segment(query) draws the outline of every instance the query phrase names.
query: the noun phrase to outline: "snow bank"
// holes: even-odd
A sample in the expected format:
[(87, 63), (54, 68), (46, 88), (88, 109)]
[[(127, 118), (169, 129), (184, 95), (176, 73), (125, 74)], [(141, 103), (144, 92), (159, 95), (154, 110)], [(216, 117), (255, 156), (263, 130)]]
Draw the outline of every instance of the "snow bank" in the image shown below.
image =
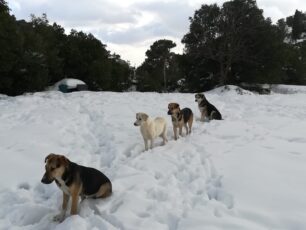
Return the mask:
[(271, 90), (273, 93), (288, 94), (295, 94), (297, 93), (306, 94), (306, 86), (294, 85), (271, 85)]
[[(287, 95), (277, 94), (267, 95), (245, 94), (239, 95), (233, 90), (221, 92), (215, 90), (206, 93), (207, 99), (215, 105), (222, 113), (224, 120), (199, 123), (200, 115), (192, 94), (123, 93), (97, 92), (79, 92), (68, 94), (53, 92), (39, 93), (0, 100), (0, 151), (1, 155), (0, 168), (0, 229), (66, 229), (123, 229), (128, 230), (143, 229), (166, 230), (207, 229), (255, 229), (306, 229), (305, 195), (306, 156), (305, 152), (306, 140), (306, 107), (304, 94), (293, 94)], [(49, 152), (62, 153), (75, 162), (100, 169), (113, 181), (114, 194), (106, 200), (85, 200), (80, 206), (80, 215), (68, 216), (63, 223), (52, 222), (52, 217), (58, 213), (61, 205), (61, 192), (55, 184), (47, 185), (39, 183), (44, 171), (44, 158)], [(144, 145), (138, 128), (133, 126), (136, 112), (145, 112), (152, 116), (165, 116), (168, 121), (168, 145), (161, 146), (162, 140), (156, 140), (154, 149), (143, 153)], [(174, 141), (170, 118), (167, 114), (167, 103), (177, 101), (182, 107), (189, 106), (194, 112), (195, 120), (192, 135)]]
[(1, 94), (0, 95), (0, 100), (3, 99), (7, 99), (9, 97), (7, 95)]
[(238, 86), (232, 85), (225, 85), (227, 86), (222, 86), (209, 91), (207, 91), (213, 94), (220, 94), (233, 95), (240, 94), (238, 95), (246, 94), (250, 95), (254, 94), (253, 92), (246, 90), (245, 90)]
[[(298, 85), (286, 85), (274, 84), (270, 85), (266, 84), (258, 84), (258, 87), (262, 87), (262, 89), (266, 89), (271, 91), (271, 93), (282, 94), (306, 94), (306, 86)], [(227, 95), (232, 94), (230, 95), (241, 94), (239, 95), (246, 94), (250, 95), (258, 93), (256, 93), (246, 90), (245, 90), (240, 87), (233, 85), (228, 85), (220, 87), (214, 89), (210, 91), (207, 91), (216, 94), (221, 94), (226, 93)]]

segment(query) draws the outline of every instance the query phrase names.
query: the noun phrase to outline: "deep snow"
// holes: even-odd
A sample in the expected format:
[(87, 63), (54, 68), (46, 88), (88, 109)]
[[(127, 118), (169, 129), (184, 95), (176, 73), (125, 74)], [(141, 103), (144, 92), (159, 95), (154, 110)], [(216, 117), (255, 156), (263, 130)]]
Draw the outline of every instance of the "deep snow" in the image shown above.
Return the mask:
[[(56, 92), (47, 92), (15, 97), (0, 96), (0, 171), (0, 229), (124, 229), (129, 230), (140, 229), (169, 230), (204, 229), (257, 229), (306, 229), (306, 166), (306, 102), (306, 90), (297, 90), (292, 94), (257, 95), (246, 91), (241, 96), (231, 87), (230, 92), (219, 89), (206, 93), (207, 98), (222, 112), (224, 120), (205, 123), (199, 121), (200, 116), (193, 94), (180, 94), (90, 92), (79, 92), (68, 94)], [(114, 194), (106, 200), (87, 200), (81, 204), (79, 216), (68, 216), (63, 223), (52, 222), (52, 217), (59, 212), (61, 204), (61, 193), (55, 184), (47, 185), (39, 183), (44, 171), (44, 157), (51, 152), (65, 154), (74, 162), (100, 169), (113, 181)], [(162, 140), (156, 140), (154, 149), (143, 153), (144, 145), (138, 128), (133, 126), (136, 112), (145, 112), (152, 116), (165, 116), (168, 122), (168, 145), (161, 146)], [(191, 135), (174, 142), (170, 117), (166, 115), (168, 102), (177, 102), (183, 107), (188, 106), (193, 110), (196, 118)], [(288, 87), (292, 93), (292, 87)]]

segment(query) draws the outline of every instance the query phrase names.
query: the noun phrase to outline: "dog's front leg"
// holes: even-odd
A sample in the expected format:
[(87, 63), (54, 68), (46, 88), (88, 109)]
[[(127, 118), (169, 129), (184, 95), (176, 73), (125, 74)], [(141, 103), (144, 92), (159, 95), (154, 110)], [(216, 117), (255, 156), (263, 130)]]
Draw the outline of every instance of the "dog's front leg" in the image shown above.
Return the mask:
[(71, 195), (72, 199), (71, 208), (71, 213), (69, 214), (73, 215), (76, 215), (77, 213), (78, 206), (79, 196), (79, 192), (80, 188), (78, 186), (74, 186), (76, 187), (72, 189)]
[(177, 127), (173, 126), (174, 138), (176, 141), (177, 139)]
[(148, 139), (144, 139), (145, 149), (146, 152), (148, 149)]
[(62, 222), (64, 220), (68, 204), (69, 198), (70, 196), (66, 194), (63, 191), (63, 198), (62, 209), (60, 213), (58, 215), (54, 216), (53, 220), (55, 221), (59, 221)]
[(207, 110), (206, 109), (202, 111), (201, 116), (201, 121), (204, 122), (206, 117), (208, 116)]
[(163, 145), (165, 145), (168, 141), (166, 134), (166, 131), (164, 131), (162, 135), (163, 141)]
[(182, 126), (183, 125), (179, 126), (179, 135), (182, 136)]
[(152, 149), (154, 144), (154, 139), (152, 137), (150, 140), (150, 149)]

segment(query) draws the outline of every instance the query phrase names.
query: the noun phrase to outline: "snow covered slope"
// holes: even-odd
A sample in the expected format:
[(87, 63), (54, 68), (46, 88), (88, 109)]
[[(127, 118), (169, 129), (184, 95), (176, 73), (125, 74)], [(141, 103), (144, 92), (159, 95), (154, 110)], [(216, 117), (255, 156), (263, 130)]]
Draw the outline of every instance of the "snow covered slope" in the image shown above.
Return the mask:
[[(234, 90), (225, 91), (215, 90), (206, 94), (207, 98), (223, 113), (224, 120), (199, 123), (200, 115), (192, 94), (181, 94), (86, 92), (67, 94), (56, 92), (37, 93), (33, 95), (0, 98), (0, 229), (93, 229), (156, 230), (197, 229), (201, 230), (230, 229), (235, 230), (244, 229), (306, 229), (306, 151), (306, 94), (289, 94), (257, 95), (250, 93), (240, 95)], [(55, 184), (47, 185), (39, 183), (44, 171), (44, 157), (51, 152), (65, 154), (71, 160), (81, 164), (97, 168), (104, 172), (113, 182), (114, 194), (106, 200), (86, 200), (81, 204), (79, 216), (68, 216), (63, 223), (52, 222), (52, 217), (59, 212), (61, 204), (61, 193)], [(136, 112), (145, 112), (152, 116), (165, 116), (169, 122), (168, 129), (169, 144), (161, 147), (162, 139), (156, 141), (154, 149), (143, 153), (144, 145), (138, 128), (133, 126)], [(166, 115), (168, 102), (178, 102), (183, 107), (188, 106), (194, 111), (196, 119), (191, 135), (174, 142), (170, 118)]]

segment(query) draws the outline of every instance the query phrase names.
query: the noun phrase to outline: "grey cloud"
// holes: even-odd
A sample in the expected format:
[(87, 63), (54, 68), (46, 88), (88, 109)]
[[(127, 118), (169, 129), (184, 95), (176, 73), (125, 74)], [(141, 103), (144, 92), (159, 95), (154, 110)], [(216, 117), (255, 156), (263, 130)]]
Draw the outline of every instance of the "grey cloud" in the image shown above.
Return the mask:
[[(287, 0), (257, 0), (258, 6), (263, 9), (268, 8), (276, 8), (286, 17), (290, 15), (294, 14), (295, 9), (302, 9), (306, 10), (306, 3), (304, 0), (300, 0), (294, 1), (297, 3), (295, 4), (291, 4), (291, 2)], [(275, 18), (274, 15), (269, 15), (269, 17), (273, 18), (273, 19), (277, 20), (280, 18)]]
[(97, 32), (98, 36), (104, 40), (104, 41), (119, 44), (131, 44), (140, 42), (149, 39), (156, 38), (169, 37), (173, 37), (181, 39), (184, 34), (188, 32), (189, 21), (188, 18), (193, 15), (193, 9), (188, 4), (181, 2), (153, 2), (149, 3), (136, 3), (131, 7), (141, 12), (148, 13), (152, 13), (156, 16), (155, 21), (140, 27), (133, 27), (127, 30), (109, 33), (109, 31), (101, 30)]
[(140, 27), (135, 27), (128, 30), (109, 33), (109, 32), (102, 29), (95, 32), (98, 36), (99, 37), (106, 42), (110, 42), (116, 44), (133, 44), (141, 42), (145, 40), (150, 39), (157, 37), (173, 36), (177, 35), (168, 30), (169, 29), (160, 23), (153, 23), (151, 24)]
[(114, 4), (109, 1), (105, 0), (94, 1), (70, 0), (55, 0), (44, 2), (29, 3), (28, 1), (22, 0), (14, 0), (19, 3), (21, 10), (14, 12), (18, 18), (27, 19), (31, 13), (39, 16), (43, 13), (47, 13), (49, 19), (56, 22), (61, 21), (70, 26), (76, 25), (77, 26), (84, 26), (97, 21), (104, 24), (132, 23), (136, 23), (137, 17), (141, 14), (135, 10), (131, 9), (126, 9)]
[[(135, 3), (127, 8), (121, 7), (108, 0), (87, 1), (77, 0), (67, 0), (63, 1), (59, 0), (35, 2), (31, 3), (25, 0), (13, 0), (20, 4), (21, 11), (16, 11), (17, 18), (28, 18), (31, 13), (39, 16), (43, 13), (47, 13), (49, 19), (58, 23), (70, 30), (72, 28), (79, 29), (96, 34), (104, 41), (120, 44), (134, 44), (143, 40), (166, 36), (181, 37), (187, 32), (189, 23), (187, 17), (192, 16), (194, 9), (185, 1), (170, 2), (156, 1), (149, 3)], [(137, 23), (142, 14), (151, 13), (155, 15), (154, 21), (139, 27)], [(129, 24), (128, 29), (121, 31), (116, 30), (116, 25), (121, 23)]]
[(159, 1), (161, 2), (141, 3), (135, 4), (135, 7), (141, 11), (145, 11), (153, 13), (157, 15), (157, 17), (171, 29), (179, 30), (179, 32), (181, 32), (186, 29), (186, 24), (187, 26), (189, 22), (188, 18), (194, 14), (194, 8), (190, 6), (187, 2), (181, 1), (177, 1), (165, 2)]

